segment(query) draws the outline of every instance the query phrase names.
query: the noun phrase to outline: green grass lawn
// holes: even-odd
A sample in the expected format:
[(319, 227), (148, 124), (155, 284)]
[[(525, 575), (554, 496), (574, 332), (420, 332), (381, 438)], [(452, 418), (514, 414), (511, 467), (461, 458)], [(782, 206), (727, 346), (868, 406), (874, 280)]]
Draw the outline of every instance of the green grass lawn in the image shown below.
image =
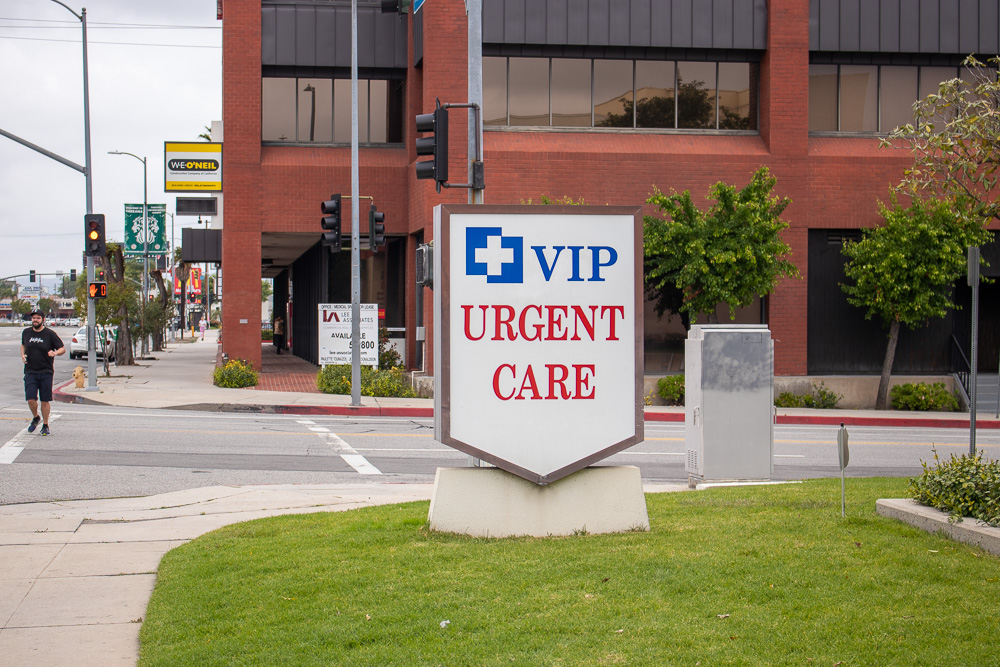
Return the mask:
[(233, 525), (204, 536), (165, 555), (141, 632), (141, 665), (608, 665), (1000, 665), (1000, 559), (875, 515), (875, 499), (906, 496), (907, 479), (848, 479), (848, 519), (840, 517), (840, 480), (815, 480), (793, 485), (724, 488), (646, 496), (652, 532), (548, 538), (483, 539), (428, 532), (426, 502), (341, 512), (279, 517)]

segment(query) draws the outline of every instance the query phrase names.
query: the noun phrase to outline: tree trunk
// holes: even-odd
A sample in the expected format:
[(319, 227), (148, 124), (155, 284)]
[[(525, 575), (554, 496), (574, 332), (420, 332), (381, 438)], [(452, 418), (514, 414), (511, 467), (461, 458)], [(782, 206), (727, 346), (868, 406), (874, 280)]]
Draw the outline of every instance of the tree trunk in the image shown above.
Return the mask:
[[(156, 270), (150, 273), (156, 284), (159, 296), (159, 300), (162, 312), (167, 313), (170, 300), (163, 278), (162, 271)], [(158, 328), (153, 334), (153, 351), (162, 351), (165, 337), (163, 328)]]
[(890, 378), (900, 331), (900, 323), (894, 319), (890, 324), (890, 331), (879, 384), (875, 408), (877, 410), (883, 410), (887, 409), (887, 404)]
[(707, 322), (710, 324), (719, 324), (719, 320), (717, 312), (717, 306), (716, 309), (712, 311), (707, 314)]
[[(135, 365), (129, 328), (129, 319), (127, 307), (122, 304), (117, 313), (119, 320), (119, 329), (115, 354), (117, 366), (128, 365)], [(113, 253), (109, 253), (109, 278), (117, 283), (125, 283), (125, 271), (123, 251), (117, 246)]]

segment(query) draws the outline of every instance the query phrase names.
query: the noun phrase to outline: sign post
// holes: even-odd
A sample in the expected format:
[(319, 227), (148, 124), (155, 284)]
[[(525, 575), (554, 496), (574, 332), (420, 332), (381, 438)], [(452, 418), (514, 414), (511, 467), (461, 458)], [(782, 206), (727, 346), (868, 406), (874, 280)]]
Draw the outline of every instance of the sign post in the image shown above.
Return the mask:
[[(642, 317), (642, 211), (632, 207), (442, 205), (435, 209), (435, 341), (435, 436), (439, 441), (531, 483), (520, 487), (529, 509), (526, 518), (538, 515), (538, 490), (643, 440), (642, 376), (643, 352)], [(483, 503), (482, 480), (478, 492), (458, 505)], [(566, 525), (540, 527), (544, 534), (565, 534)], [(528, 526), (513, 523), (510, 534), (534, 534)], [(628, 525), (648, 525), (648, 519), (632, 516)], [(619, 498), (629, 493), (616, 486), (608, 493)], [(503, 530), (494, 525), (481, 527), (492, 536)], [(470, 471), (495, 476), (499, 471), (486, 468)], [(570, 512), (593, 532), (595, 524)], [(440, 503), (432, 503), (432, 512), (441, 513)]]

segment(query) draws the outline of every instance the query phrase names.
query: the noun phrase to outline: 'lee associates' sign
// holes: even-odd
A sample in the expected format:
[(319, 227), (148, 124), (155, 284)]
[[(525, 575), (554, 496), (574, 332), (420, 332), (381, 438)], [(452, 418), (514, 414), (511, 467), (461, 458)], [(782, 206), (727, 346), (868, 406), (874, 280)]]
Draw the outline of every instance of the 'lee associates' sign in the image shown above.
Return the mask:
[(538, 484), (550, 483), (642, 440), (642, 305), (641, 288), (642, 218), (637, 208), (565, 206), (443, 206), (435, 209), (435, 239), (439, 261), (435, 267), (435, 318), (441, 329), (435, 337), (436, 439)]

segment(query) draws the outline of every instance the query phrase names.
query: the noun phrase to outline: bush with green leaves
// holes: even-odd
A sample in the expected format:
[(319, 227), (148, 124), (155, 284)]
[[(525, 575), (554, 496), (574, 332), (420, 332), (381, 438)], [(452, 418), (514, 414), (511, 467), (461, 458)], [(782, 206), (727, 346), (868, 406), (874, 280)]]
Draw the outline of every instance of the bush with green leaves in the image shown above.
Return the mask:
[[(406, 375), (401, 369), (395, 368), (384, 370), (378, 370), (365, 366), (361, 366), (361, 395), (375, 397), (396, 397), (411, 398), (416, 396)], [(317, 375), (317, 388), (323, 393), (344, 395), (351, 394), (351, 365), (329, 365), (323, 367)]]
[(261, 341), (273, 341), (273, 330), (267, 329), (261, 329)]
[(402, 367), (403, 363), (400, 355), (397, 350), (389, 345), (389, 330), (385, 327), (380, 325), (378, 334), (379, 336), (379, 343), (378, 347), (379, 355), (379, 370), (388, 370), (393, 368)]
[(931, 383), (907, 383), (894, 386), (890, 392), (892, 408), (896, 410), (929, 411), (958, 411), (960, 407), (957, 399), (953, 393), (948, 392), (943, 382)]
[(657, 394), (665, 401), (667, 405), (684, 405), (685, 393), (685, 377), (683, 374), (666, 376), (657, 380)]
[(1000, 526), (1000, 460), (983, 460), (981, 451), (974, 456), (966, 454), (956, 457), (953, 453), (948, 461), (942, 463), (935, 450), (933, 467), (922, 461), (923, 471), (921, 476), (910, 480), (909, 490), (913, 499), (920, 503), (949, 513), (951, 522), (961, 521), (963, 517), (973, 518), (992, 526)]
[(259, 375), (250, 362), (242, 360), (234, 359), (229, 361), (224, 365), (216, 368), (214, 372), (214, 385), (226, 388), (241, 388), (254, 386), (258, 383)]
[(789, 392), (782, 392), (775, 398), (774, 403), (776, 407), (787, 408), (795, 408), (802, 407), (820, 409), (834, 409), (843, 396), (835, 391), (827, 387), (823, 382), (813, 383), (813, 393), (804, 395), (800, 395)]

